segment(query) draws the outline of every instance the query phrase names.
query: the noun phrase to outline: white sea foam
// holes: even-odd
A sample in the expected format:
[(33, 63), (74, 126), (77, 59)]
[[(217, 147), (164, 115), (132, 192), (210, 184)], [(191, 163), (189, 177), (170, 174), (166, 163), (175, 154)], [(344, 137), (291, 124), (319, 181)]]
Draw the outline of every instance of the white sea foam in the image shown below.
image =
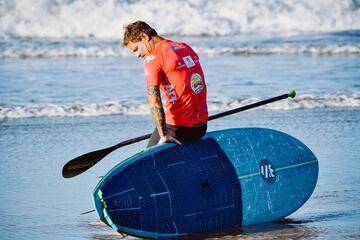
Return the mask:
[[(140, 103), (132, 104), (113, 101), (99, 104), (91, 103), (93, 104), (72, 104), (56, 105), (52, 104), (20, 106), (10, 106), (0, 105), (0, 119), (40, 117), (85, 117), (122, 114), (129, 115), (145, 115), (149, 114), (147, 103)], [(360, 108), (360, 95), (355, 94), (350, 96), (340, 95), (315, 96), (309, 95), (300, 96), (293, 99), (286, 100), (275, 102), (258, 108), (272, 110), (285, 110), (300, 109), (323, 108)], [(262, 99), (250, 98), (249, 99), (235, 100), (209, 101), (208, 106), (211, 113), (226, 111), (259, 101)]]
[[(0, 58), (25, 58), (92, 57), (121, 57), (131, 55), (128, 51), (121, 46), (123, 27), (127, 23), (140, 19), (147, 21), (158, 30), (161, 35), (176, 35), (175, 39), (184, 36), (192, 36), (192, 40), (197, 39), (192, 45), (200, 54), (211, 55), (228, 54), (232, 55), (261, 54), (300, 54), (323, 55), (360, 55), (359, 39), (360, 35), (360, 0), (335, 1), (331, 0), (306, 0), (302, 1), (286, 0), (281, 1), (251, 0), (238, 1), (234, 0), (219, 1), (215, 0), (157, 0), (153, 1), (139, 0), (129, 0), (125, 1), (117, 0), (40, 0), (36, 1), (26, 0), (0, 0)], [(249, 37), (249, 41), (233, 41), (239, 37)], [(303, 39), (293, 38), (304, 35)], [(326, 35), (322, 32), (332, 32)], [(203, 36), (198, 38), (193, 36)]]
[(299, 54), (322, 55), (356, 55), (360, 54), (360, 44), (349, 45), (341, 44), (315, 45), (293, 45), (281, 44), (276, 46), (272, 45), (268, 46), (267, 45), (251, 46), (225, 47), (203, 48), (196, 48), (197, 52), (204, 55), (246, 55), (269, 54)]
[[(292, 45), (281, 44), (277, 45), (265, 45), (224, 47), (193, 47), (198, 54), (210, 56), (219, 55), (252, 55), (275, 54), (294, 54), (325, 55), (360, 55), (360, 44), (355, 44), (351, 45), (347, 44), (308, 45)], [(84, 47), (79, 47), (68, 45), (59, 47), (49, 46), (44, 46), (40, 47), (36, 46), (26, 47), (15, 47), (3, 49), (0, 49), (0, 58), (58, 58), (69, 57), (92, 58), (115, 57), (126, 57), (131, 56), (131, 53), (126, 49), (119, 45), (109, 44), (108, 46), (100, 45), (95, 45)]]
[(137, 104), (127, 105), (117, 102), (105, 102), (107, 103), (99, 104), (92, 103), (88, 104), (79, 104), (81, 103), (73, 104), (58, 105), (52, 104), (35, 105), (25, 106), (0, 106), (0, 118), (18, 118), (41, 117), (72, 117), (79, 116), (86, 117), (106, 115), (123, 114), (131, 115), (136, 114), (134, 115), (148, 114), (147, 104)]
[(329, 0), (306, 0), (300, 1), (288, 0), (278, 1), (256, 0), (245, 0), (241, 1), (235, 0), (220, 1), (214, 0), (157, 0), (153, 1), (141, 0), (129, 0), (125, 1), (117, 0), (39, 0), (35, 1), (29, 0), (1, 0), (0, 5), (0, 36), (4, 37), (9, 36), (39, 38), (58, 38), (89, 37), (119, 39), (122, 35), (124, 25), (135, 20), (142, 19), (150, 23), (162, 34), (191, 35), (230, 35), (242, 33), (278, 32), (341, 31), (352, 29), (360, 29), (360, 0), (343, 0), (339, 1)]
[(97, 45), (77, 47), (72, 45), (56, 46), (44, 46), (40, 47), (35, 45), (34, 46), (24, 47), (23, 46), (7, 48), (2, 50), (0, 48), (0, 58), (66, 58), (70, 57), (89, 58), (115, 57), (126, 56), (130, 55), (129, 51), (123, 48), (119, 45), (120, 46), (111, 46)]

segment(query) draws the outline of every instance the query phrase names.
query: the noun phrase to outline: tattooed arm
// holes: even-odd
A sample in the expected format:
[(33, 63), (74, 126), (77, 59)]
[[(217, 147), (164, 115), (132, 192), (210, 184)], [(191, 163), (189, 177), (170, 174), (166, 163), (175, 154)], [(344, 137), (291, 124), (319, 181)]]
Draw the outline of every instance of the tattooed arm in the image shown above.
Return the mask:
[(159, 134), (160, 137), (164, 137), (166, 135), (165, 120), (165, 115), (164, 110), (162, 104), (159, 86), (149, 86), (148, 88), (147, 86), (148, 99), (150, 111), (154, 120), (156, 126), (158, 130)]
[(181, 144), (177, 139), (167, 134), (167, 133), (165, 125), (165, 115), (161, 99), (160, 90), (159, 86), (148, 86), (147, 88), (149, 107), (157, 129), (160, 137), (160, 139), (159, 143), (166, 142), (174, 142), (178, 144)]

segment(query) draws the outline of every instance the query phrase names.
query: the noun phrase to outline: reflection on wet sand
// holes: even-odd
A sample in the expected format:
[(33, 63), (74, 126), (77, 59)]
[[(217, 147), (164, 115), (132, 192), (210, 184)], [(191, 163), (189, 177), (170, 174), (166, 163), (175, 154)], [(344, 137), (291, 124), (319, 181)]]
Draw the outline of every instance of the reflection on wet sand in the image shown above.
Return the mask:
[[(316, 237), (320, 235), (320, 229), (310, 227), (305, 225), (310, 221), (303, 221), (288, 219), (284, 219), (276, 222), (240, 227), (236, 227), (222, 230), (214, 231), (203, 233), (193, 234), (186, 237), (178, 238), (177, 239), (191, 240), (210, 239), (225, 239), (230, 240), (255, 239), (290, 239), (294, 240), (305, 239), (311, 239)], [(97, 234), (90, 239), (95, 240), (107, 240), (130, 239), (140, 239), (135, 237), (129, 236), (124, 237), (119, 234), (111, 234), (105, 235)]]
[(235, 239), (291, 239), (295, 240), (300, 239), (307, 239), (317, 237), (319, 234), (319, 230), (315, 228), (303, 225), (307, 223), (306, 221), (300, 221), (289, 219), (285, 219), (280, 221), (269, 223), (253, 225), (235, 228), (228, 229), (220, 231), (209, 232), (202, 235), (192, 236), (186, 239), (226, 239), (228, 240)]

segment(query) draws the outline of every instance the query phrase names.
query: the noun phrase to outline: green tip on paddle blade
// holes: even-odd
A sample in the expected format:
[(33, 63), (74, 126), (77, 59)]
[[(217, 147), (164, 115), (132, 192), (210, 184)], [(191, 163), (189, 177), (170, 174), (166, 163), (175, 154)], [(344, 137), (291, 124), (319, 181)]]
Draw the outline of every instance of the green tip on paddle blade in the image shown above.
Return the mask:
[(289, 92), (288, 95), (289, 97), (294, 98), (295, 98), (296, 94), (295, 90), (293, 90)]

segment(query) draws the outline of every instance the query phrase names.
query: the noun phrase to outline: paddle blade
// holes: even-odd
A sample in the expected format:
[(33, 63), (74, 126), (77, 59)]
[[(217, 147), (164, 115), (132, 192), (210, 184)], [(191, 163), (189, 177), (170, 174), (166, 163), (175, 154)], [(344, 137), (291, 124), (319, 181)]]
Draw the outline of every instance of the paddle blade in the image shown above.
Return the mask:
[(112, 148), (108, 148), (100, 150), (99, 150), (88, 153), (85, 154), (71, 160), (63, 166), (62, 174), (64, 178), (71, 178), (80, 174), (84, 172), (96, 164), (113, 150)]

